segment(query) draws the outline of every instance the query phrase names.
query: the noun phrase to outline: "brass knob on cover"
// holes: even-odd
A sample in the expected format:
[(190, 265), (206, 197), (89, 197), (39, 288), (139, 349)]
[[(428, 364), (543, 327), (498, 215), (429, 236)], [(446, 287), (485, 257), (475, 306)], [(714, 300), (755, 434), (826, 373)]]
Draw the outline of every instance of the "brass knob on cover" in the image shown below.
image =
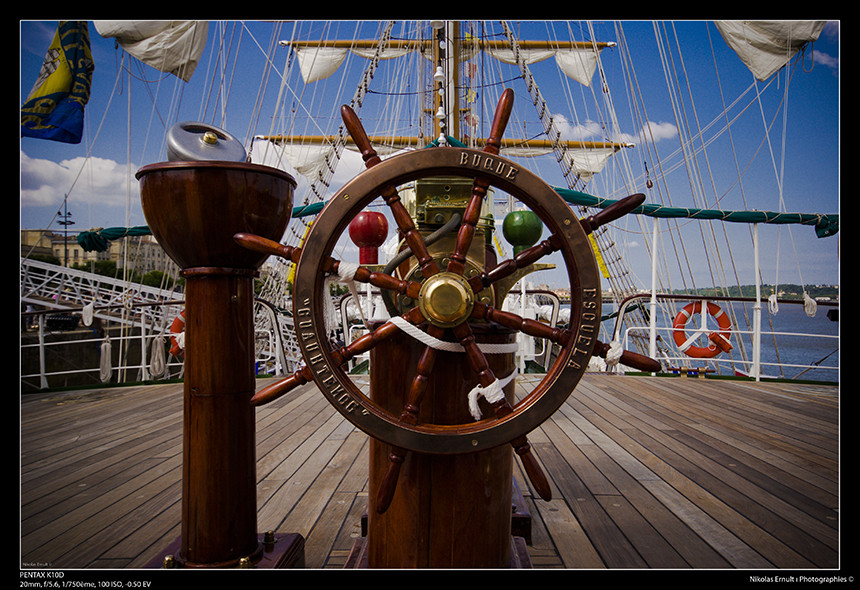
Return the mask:
[(422, 286), (418, 301), (419, 307), (425, 317), (433, 324), (440, 327), (452, 327), (461, 323), (470, 316), (475, 302), (475, 296), (466, 279), (456, 273), (441, 272), (428, 279)]

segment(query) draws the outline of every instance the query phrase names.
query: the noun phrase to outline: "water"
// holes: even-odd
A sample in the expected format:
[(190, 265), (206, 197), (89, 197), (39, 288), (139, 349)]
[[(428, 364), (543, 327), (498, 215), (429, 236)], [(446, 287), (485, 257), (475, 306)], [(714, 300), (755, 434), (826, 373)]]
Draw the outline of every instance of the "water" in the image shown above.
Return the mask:
[[(778, 335), (762, 334), (762, 363), (777, 362), (777, 353), (773, 346), (775, 341), (779, 362), (788, 365), (807, 365), (816, 363), (820, 366), (839, 367), (839, 338), (823, 338), (807, 336)], [(831, 336), (839, 336), (839, 322), (830, 320), (827, 316), (827, 311), (835, 307), (819, 305), (814, 317), (808, 317), (801, 304), (780, 304), (777, 314), (771, 314), (765, 302), (762, 311), (762, 332), (793, 332)], [(838, 371), (818, 368), (806, 371), (798, 378), (813, 380), (838, 381)], [(763, 365), (762, 374), (792, 378), (804, 371), (804, 367), (784, 367), (781, 375), (778, 367)], [(748, 350), (752, 350), (750, 334), (744, 334), (744, 341), (750, 343)]]
[[(776, 314), (771, 314), (766, 300), (762, 302), (761, 341), (761, 351), (762, 375), (789, 379), (798, 378), (803, 380), (835, 382), (839, 380), (839, 369), (826, 369), (822, 367), (839, 367), (839, 322), (830, 320), (827, 316), (828, 309), (839, 309), (834, 306), (818, 305), (815, 317), (808, 317), (801, 304), (780, 303)], [(753, 352), (753, 338), (751, 326), (747, 326), (746, 317), (752, 322), (753, 315), (753, 303), (721, 302), (717, 304), (725, 310), (731, 305), (741, 326), (733, 325), (731, 340), (734, 350), (718, 355), (716, 363), (709, 363), (708, 367), (717, 369), (720, 374), (731, 375), (736, 369), (745, 372), (750, 372)], [(668, 342), (671, 351), (677, 353), (670, 330), (662, 329), (658, 322), (658, 334)], [(703, 361), (693, 361), (684, 356), (685, 366), (705, 366)], [(610, 332), (615, 328), (613, 320), (603, 324)], [(637, 333), (648, 339), (647, 328)], [(715, 326), (713, 319), (709, 317), (709, 326)], [(815, 368), (807, 370), (808, 365), (817, 364)], [(700, 319), (695, 315), (696, 325)], [(692, 329), (688, 323), (688, 334)], [(629, 343), (628, 348), (635, 349)], [(684, 306), (684, 301), (677, 308)]]

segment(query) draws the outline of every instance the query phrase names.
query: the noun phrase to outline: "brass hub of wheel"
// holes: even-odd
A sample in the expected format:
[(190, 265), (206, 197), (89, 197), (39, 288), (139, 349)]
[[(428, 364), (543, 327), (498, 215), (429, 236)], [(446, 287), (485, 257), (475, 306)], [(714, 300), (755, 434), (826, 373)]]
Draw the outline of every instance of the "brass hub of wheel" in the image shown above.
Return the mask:
[(434, 325), (445, 328), (455, 326), (466, 320), (471, 314), (475, 301), (475, 296), (468, 282), (460, 275), (448, 272), (441, 272), (432, 276), (423, 283), (418, 300), (419, 307), (423, 315)]

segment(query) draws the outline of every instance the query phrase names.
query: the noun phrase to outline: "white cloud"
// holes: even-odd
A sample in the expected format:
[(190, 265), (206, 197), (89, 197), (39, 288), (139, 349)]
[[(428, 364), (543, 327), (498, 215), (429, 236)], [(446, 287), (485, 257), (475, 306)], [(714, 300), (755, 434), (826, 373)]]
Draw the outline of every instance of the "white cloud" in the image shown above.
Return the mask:
[(677, 128), (674, 124), (666, 122), (655, 122), (649, 121), (644, 128), (639, 131), (638, 138), (631, 141), (638, 142), (651, 141), (655, 142), (665, 139), (671, 139), (679, 137)]
[(556, 114), (553, 119), (561, 135), (562, 139), (569, 141), (584, 140), (598, 140), (605, 136), (603, 127), (598, 123), (592, 121), (588, 121), (584, 123), (572, 124), (564, 115)]
[(813, 60), (816, 65), (821, 65), (830, 68), (834, 69), (838, 69), (839, 65), (839, 61), (838, 58), (835, 58), (826, 53), (816, 50), (813, 55)]
[[(608, 134), (601, 123), (590, 121), (573, 125), (564, 115), (556, 114), (553, 119), (557, 126), (563, 139), (571, 141), (580, 140), (592, 140), (599, 141), (607, 138)], [(678, 134), (677, 128), (674, 124), (666, 122), (654, 122), (648, 121), (644, 129), (640, 130), (638, 134), (621, 134), (617, 141), (641, 144), (646, 140), (655, 142), (665, 139), (677, 138)]]
[(135, 169), (111, 160), (93, 157), (87, 158), (82, 157), (56, 162), (50, 160), (31, 158), (21, 150), (20, 157), (21, 207), (58, 205), (63, 201), (64, 195), (68, 192), (70, 201), (103, 206), (124, 206), (130, 197), (137, 202), (139, 198), (138, 182), (133, 178)]

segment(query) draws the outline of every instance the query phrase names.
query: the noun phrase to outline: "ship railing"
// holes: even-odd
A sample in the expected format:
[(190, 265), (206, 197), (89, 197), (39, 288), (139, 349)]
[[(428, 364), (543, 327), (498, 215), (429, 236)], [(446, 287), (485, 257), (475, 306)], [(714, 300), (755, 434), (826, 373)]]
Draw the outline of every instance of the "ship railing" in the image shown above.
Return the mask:
[[(683, 354), (669, 355), (664, 353), (659, 355), (659, 359), (666, 368), (666, 373), (695, 373), (706, 374), (707, 367), (695, 367), (697, 361), (702, 361), (703, 366), (709, 364), (728, 367), (735, 376), (756, 377), (754, 361), (722, 355), (707, 359), (695, 359)], [(758, 364), (760, 368), (759, 378), (782, 378), (799, 379), (812, 370), (829, 372), (826, 381), (838, 381), (839, 366), (819, 364), (815, 362), (804, 364), (785, 362), (772, 362), (760, 360)], [(792, 332), (762, 331), (760, 336), (785, 336), (803, 338), (813, 338), (838, 341), (839, 336), (810, 333)], [(624, 348), (631, 346), (637, 332), (648, 334), (651, 330), (646, 326), (630, 326), (625, 329), (622, 341)], [(751, 338), (756, 333), (752, 330), (744, 330), (732, 329), (732, 336), (745, 335)], [(668, 339), (672, 339), (673, 327), (657, 327), (658, 333), (665, 333)], [(773, 374), (788, 369), (795, 369), (800, 371), (790, 377)]]
[[(683, 294), (662, 294), (640, 293), (625, 298), (618, 307), (613, 339), (620, 341), (624, 349), (639, 350), (660, 361), (666, 372), (683, 372), (701, 369), (707, 371), (709, 366), (727, 369), (731, 374), (759, 379), (773, 377), (783, 377), (784, 369), (799, 369), (798, 373), (786, 378), (798, 379), (813, 371), (824, 371), (828, 376), (828, 380), (838, 381), (840, 364), (824, 364), (834, 353), (838, 353), (839, 335), (790, 331), (761, 330), (760, 319), (761, 305), (767, 302), (751, 297), (715, 296), (696, 296)], [(675, 331), (672, 326), (657, 326), (657, 306), (661, 306), (664, 312), (674, 318), (676, 311), (674, 307), (676, 303), (693, 301), (723, 303), (726, 307), (735, 302), (753, 306), (752, 328), (741, 330), (733, 319), (731, 332), (734, 349), (729, 353), (722, 353), (712, 358), (705, 359), (693, 358), (680, 351), (674, 342), (673, 336)], [(832, 351), (821, 358), (811, 359), (809, 363), (781, 362), (777, 349), (772, 354), (776, 360), (762, 361), (762, 345), (778, 337), (782, 338), (814, 339), (834, 345)], [(649, 308), (643, 300), (650, 300), (650, 325), (624, 325), (625, 314), (636, 308)], [(776, 304), (803, 305), (804, 301), (796, 299), (778, 298)], [(835, 308), (838, 315), (838, 301), (816, 301), (817, 306)], [(687, 333), (693, 333), (698, 318), (688, 326)], [(713, 318), (708, 318), (710, 325), (717, 329)], [(776, 372), (781, 375), (769, 374)]]
[[(20, 303), (46, 308), (51, 308), (61, 312), (72, 306), (85, 306), (93, 301), (97, 305), (98, 313), (105, 319), (115, 322), (133, 325), (137, 322), (138, 318), (127, 316), (122, 310), (133, 305), (151, 303), (157, 304), (176, 295), (163, 289), (115, 278), (30, 259), (20, 258)], [(157, 322), (163, 319), (157, 316), (162, 310), (161, 306), (149, 307), (148, 313), (153, 314), (151, 320)]]
[[(92, 306), (93, 321), (88, 325), (80, 325), (85, 307), (55, 304), (46, 309), (21, 312), (21, 381), (22, 391), (62, 386), (131, 381), (148, 381), (159, 378), (166, 379), (182, 373), (182, 362), (165, 352), (164, 370), (159, 376), (154, 376), (152, 364), (153, 342), (160, 337), (159, 342), (169, 348), (169, 336), (160, 319), (171, 313), (174, 317), (180, 313), (184, 302), (180, 299), (156, 302)], [(152, 313), (152, 308), (161, 308), (156, 321)], [(38, 362), (34, 362), (31, 349), (36, 351)], [(101, 355), (109, 351), (109, 360)], [(93, 336), (87, 336), (86, 330), (92, 331)], [(35, 334), (35, 338), (26, 336), (30, 333)], [(117, 316), (122, 317), (122, 321), (116, 321)]]
[[(54, 300), (50, 308), (21, 312), (21, 367), (20, 382), (22, 391), (116, 383), (163, 381), (183, 377), (183, 359), (169, 353), (171, 331), (165, 320), (177, 317), (184, 308), (183, 299), (92, 306), (93, 323), (81, 326), (84, 307)], [(284, 334), (292, 330), (291, 320), (266, 301), (257, 298), (255, 329), (255, 363), (258, 374), (278, 374), (296, 369), (296, 355)], [(110, 362), (102, 357), (103, 351), (110, 351)], [(123, 322), (116, 321), (118, 315), (122, 316)], [(158, 353), (158, 347), (162, 348), (163, 356)], [(102, 347), (109, 342), (110, 348)]]

